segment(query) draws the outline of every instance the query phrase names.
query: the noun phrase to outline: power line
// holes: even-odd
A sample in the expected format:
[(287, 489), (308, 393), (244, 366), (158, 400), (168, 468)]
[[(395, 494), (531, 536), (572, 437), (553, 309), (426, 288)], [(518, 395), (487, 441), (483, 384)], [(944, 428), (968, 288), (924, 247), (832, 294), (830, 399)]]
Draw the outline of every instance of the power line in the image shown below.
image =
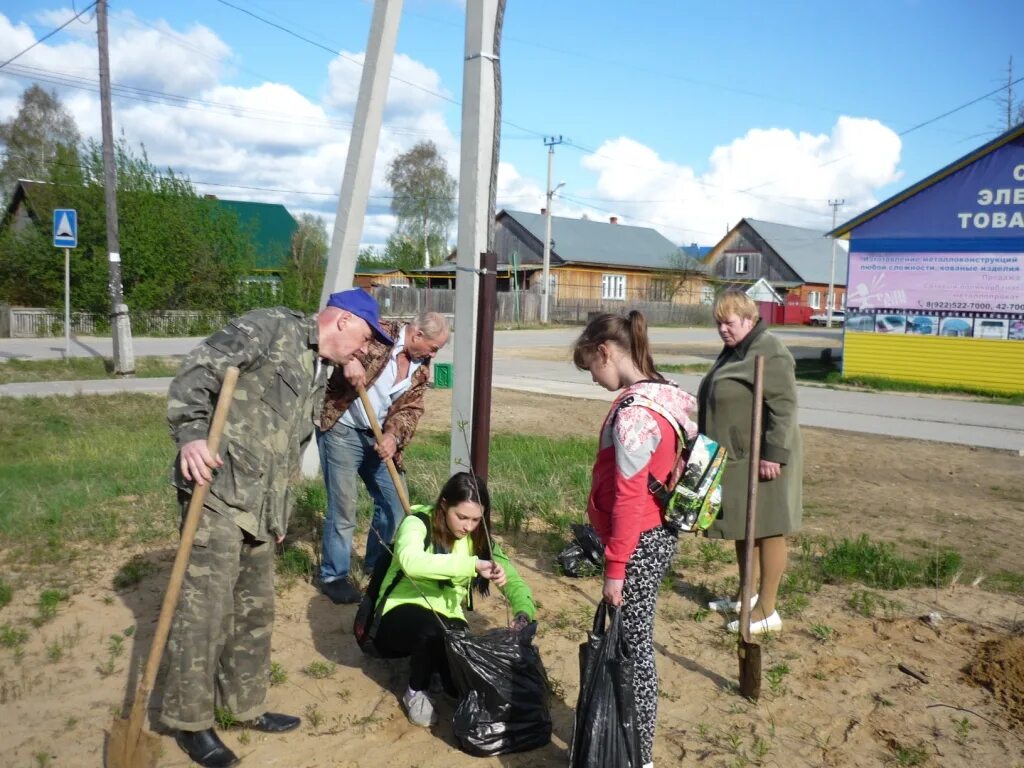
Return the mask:
[(40, 38), (24, 49), (0, 65), (0, 69), (2, 69), (15, 60), (54, 35), (65, 28), (96, 5), (95, 1), (84, 8), (81, 12), (77, 13), (67, 21)]
[[(309, 38), (283, 25), (270, 20), (255, 13), (225, 0), (216, 0), (221, 4), (230, 7), (300, 40), (352, 63), (359, 67), (363, 66), (362, 62), (330, 47)], [(389, 79), (403, 83), (456, 106), (462, 106), (460, 101), (437, 92), (416, 83), (391, 74)], [(509, 121), (502, 118), (501, 123), (525, 132), (536, 137), (543, 137), (545, 134)]]
[[(224, 0), (216, 0), (221, 4), (234, 9), (300, 40), (314, 46), (361, 67), (362, 63), (358, 60), (332, 48), (302, 35), (295, 31), (259, 15), (247, 9)], [(392, 74), (389, 79), (406, 84), (442, 100), (458, 105), (457, 101), (447, 96), (420, 85)]]
[[(130, 100), (173, 107), (195, 111), (212, 112), (264, 122), (293, 125), (335, 128), (352, 128), (352, 122), (331, 118), (301, 120), (288, 117), (283, 113), (202, 99), (132, 86), (112, 84), (112, 90), (120, 97)], [(24, 65), (16, 65), (2, 74), (98, 93), (98, 80), (63, 72)], [(433, 132), (386, 125), (386, 130), (393, 134), (433, 138), (439, 135)]]

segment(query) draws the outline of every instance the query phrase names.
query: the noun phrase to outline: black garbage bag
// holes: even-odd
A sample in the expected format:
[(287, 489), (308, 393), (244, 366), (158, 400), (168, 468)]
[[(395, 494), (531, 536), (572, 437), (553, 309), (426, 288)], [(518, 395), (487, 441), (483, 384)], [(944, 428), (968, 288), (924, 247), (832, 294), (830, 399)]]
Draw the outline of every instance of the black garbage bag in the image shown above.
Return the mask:
[(604, 565), (604, 551), (596, 532), (590, 524), (573, 524), (571, 528), (573, 533), (573, 538), (565, 548), (558, 554), (557, 561), (563, 573), (568, 576), (575, 577), (592, 575), (602, 572)]
[(548, 744), (551, 738), (552, 726), (549, 708), (550, 691), (547, 677), (538, 651), (532, 642), (537, 627), (535, 621), (516, 633), (503, 627), (480, 635), (457, 632), (446, 632), (446, 651), (453, 680), (460, 697), (453, 719), (453, 730), (461, 750), (471, 755), (488, 756), (531, 750)]
[(570, 768), (640, 768), (641, 760), (639, 733), (633, 686), (635, 667), (621, 632), (619, 609), (602, 602), (596, 612), (593, 629), (580, 647), (580, 691), (576, 708), (570, 756)]

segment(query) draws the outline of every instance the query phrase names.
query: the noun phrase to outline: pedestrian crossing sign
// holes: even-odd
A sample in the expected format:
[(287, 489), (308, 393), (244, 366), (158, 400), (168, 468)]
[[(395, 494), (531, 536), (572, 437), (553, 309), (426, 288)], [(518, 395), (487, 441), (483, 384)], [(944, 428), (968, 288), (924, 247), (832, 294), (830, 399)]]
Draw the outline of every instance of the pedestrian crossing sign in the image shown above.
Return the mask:
[(53, 246), (60, 248), (76, 248), (78, 231), (77, 222), (77, 211), (73, 209), (53, 209)]

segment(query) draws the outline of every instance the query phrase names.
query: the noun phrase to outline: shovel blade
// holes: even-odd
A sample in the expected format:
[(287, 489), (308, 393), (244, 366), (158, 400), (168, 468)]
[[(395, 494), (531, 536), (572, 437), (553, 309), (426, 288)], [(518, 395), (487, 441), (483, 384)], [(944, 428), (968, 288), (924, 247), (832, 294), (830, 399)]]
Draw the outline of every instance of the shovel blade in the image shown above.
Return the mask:
[(129, 718), (115, 718), (112, 723), (107, 743), (106, 756), (106, 768), (157, 768), (162, 751), (160, 736), (138, 728), (132, 728)]
[(752, 701), (757, 701), (760, 695), (762, 674), (762, 650), (760, 645), (740, 639), (738, 647), (739, 669), (739, 687), (741, 695)]

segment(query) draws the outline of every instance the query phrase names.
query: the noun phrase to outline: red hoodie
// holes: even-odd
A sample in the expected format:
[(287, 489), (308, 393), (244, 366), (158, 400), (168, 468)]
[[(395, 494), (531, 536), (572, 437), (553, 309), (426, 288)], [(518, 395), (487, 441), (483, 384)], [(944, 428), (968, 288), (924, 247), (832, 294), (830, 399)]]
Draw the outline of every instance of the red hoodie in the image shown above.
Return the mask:
[(649, 473), (662, 482), (670, 475), (677, 452), (676, 430), (661, 415), (640, 405), (625, 406), (619, 411), (619, 404), (629, 395), (638, 395), (655, 401), (674, 416), (680, 428), (689, 436), (696, 434), (698, 425), (691, 418), (696, 409), (696, 398), (674, 385), (644, 381), (625, 388), (616, 399), (601, 429), (597, 456), (592, 473), (592, 486), (587, 509), (588, 517), (605, 547), (605, 574), (607, 578), (624, 579), (627, 562), (635, 550), (641, 534), (662, 524), (661, 512), (657, 502), (647, 487)]

